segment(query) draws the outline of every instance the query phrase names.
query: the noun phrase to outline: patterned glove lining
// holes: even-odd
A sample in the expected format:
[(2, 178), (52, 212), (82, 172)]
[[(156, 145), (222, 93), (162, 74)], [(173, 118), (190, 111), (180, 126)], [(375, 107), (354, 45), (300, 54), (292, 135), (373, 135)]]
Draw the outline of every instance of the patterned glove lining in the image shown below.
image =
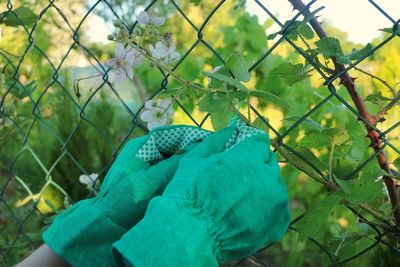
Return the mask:
[[(213, 133), (213, 132), (191, 126), (182, 126), (180, 127), (153, 132), (149, 139), (139, 150), (135, 156), (145, 162), (151, 162), (164, 159), (166, 155), (170, 155), (185, 149), (189, 145), (202, 140)], [(232, 136), (225, 145), (225, 149), (229, 150), (237, 144), (249, 137), (258, 134), (266, 134), (265, 132), (259, 129), (247, 126), (246, 123), (240, 120), (236, 116), (229, 122), (228, 126), (235, 126), (236, 130)]]

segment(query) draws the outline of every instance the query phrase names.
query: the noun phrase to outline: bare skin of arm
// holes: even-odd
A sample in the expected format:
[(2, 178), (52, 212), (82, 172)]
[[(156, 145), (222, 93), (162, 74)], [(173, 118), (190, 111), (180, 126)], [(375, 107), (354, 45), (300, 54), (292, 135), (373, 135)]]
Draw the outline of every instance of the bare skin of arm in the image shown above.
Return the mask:
[(69, 267), (71, 266), (60, 257), (56, 254), (45, 244), (44, 244), (40, 247), (18, 264), (14, 267)]

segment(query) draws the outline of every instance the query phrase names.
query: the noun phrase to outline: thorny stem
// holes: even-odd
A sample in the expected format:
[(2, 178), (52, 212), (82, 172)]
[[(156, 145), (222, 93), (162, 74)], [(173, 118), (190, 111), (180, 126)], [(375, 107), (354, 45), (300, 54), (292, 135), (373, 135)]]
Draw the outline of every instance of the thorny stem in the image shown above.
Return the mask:
[[(345, 69), (344, 65), (338, 63), (334, 57), (332, 59), (337, 73), (345, 71), (340, 77), (341, 82), (345, 87), (350, 95), (358, 111), (366, 120), (364, 123), (367, 130), (367, 135), (371, 141), (371, 146), (375, 151), (379, 151), (383, 145), (378, 132), (370, 125), (375, 126), (377, 122), (376, 118), (369, 113), (364, 102), (359, 94), (353, 78), (348, 73)], [(384, 175), (383, 179), (389, 194), (389, 196), (397, 226), (400, 227), (400, 208), (397, 190), (397, 186), (390, 176)], [(313, 16), (309, 23), (320, 38), (324, 38), (328, 36), (326, 32), (319, 21)], [(377, 157), (380, 167), (389, 174), (392, 175), (392, 171), (387, 161), (385, 154), (382, 151), (378, 153)], [(305, 16), (309, 15), (310, 11), (301, 0), (288, 0), (296, 10), (302, 11)]]
[[(295, 159), (295, 156), (288, 152), (283, 148), (274, 140), (270, 140), (272, 146), (286, 159), (288, 163), (309, 176), (314, 180), (326, 186), (329, 190), (334, 191), (339, 191), (342, 189), (332, 181), (324, 178), (320, 176), (317, 172), (309, 168), (304, 164), (300, 161)], [(383, 228), (387, 228), (391, 226), (390, 220), (385, 216), (367, 204), (361, 204), (356, 206), (358, 206), (366, 212), (383, 223), (383, 225), (379, 225)], [(242, 115), (238, 110), (234, 108), (234, 110), (240, 117), (244, 122), (250, 123), (245, 116)], [(345, 199), (344, 204), (349, 205), (354, 205)]]

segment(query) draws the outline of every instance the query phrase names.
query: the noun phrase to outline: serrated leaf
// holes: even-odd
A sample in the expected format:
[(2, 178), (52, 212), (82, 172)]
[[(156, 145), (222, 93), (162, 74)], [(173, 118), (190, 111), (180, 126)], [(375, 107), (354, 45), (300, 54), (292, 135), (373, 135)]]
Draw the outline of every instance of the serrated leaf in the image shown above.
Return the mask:
[(381, 172), (378, 163), (372, 162), (365, 166), (360, 175), (358, 179), (348, 180), (334, 179), (338, 183), (345, 193), (345, 198), (354, 204), (367, 203), (383, 198), (383, 190), (382, 192), (383, 185), (381, 180), (376, 179)]
[[(338, 158), (335, 163), (332, 170), (335, 176), (339, 179), (343, 178), (350, 174), (353, 171), (359, 166), (360, 162), (348, 156), (344, 155), (342, 158)], [(358, 177), (359, 173), (358, 173), (350, 177), (347, 178), (349, 179), (354, 179)]]
[(200, 110), (206, 112), (210, 112), (210, 117), (214, 130), (218, 130), (226, 126), (230, 119), (232, 118), (233, 114), (231, 107), (230, 101), (228, 99), (225, 94), (219, 93), (210, 93), (203, 97), (198, 104)]
[(311, 27), (307, 24), (303, 24), (299, 26), (299, 33), (304, 37), (309, 40), (313, 38), (314, 36), (314, 32)]
[(296, 228), (300, 235), (300, 239), (304, 240), (308, 237), (315, 236), (315, 234), (319, 232), (335, 206), (340, 202), (341, 198), (340, 196), (333, 194), (326, 197), (321, 201), (314, 202), (312, 206), (308, 209), (304, 216), (299, 222), (295, 224), (295, 228)]
[(250, 91), (250, 95), (254, 96), (258, 98), (274, 104), (278, 106), (283, 107), (288, 109), (292, 109), (290, 105), (283, 99), (276, 95), (266, 91), (253, 90), (255, 91)]
[(350, 59), (346, 56), (344, 54), (341, 47), (339, 40), (333, 37), (326, 37), (319, 40), (318, 41), (314, 43), (317, 47), (316, 51), (321, 54), (326, 58), (335, 57), (338, 63), (341, 64), (346, 64), (351, 63)]
[(370, 102), (377, 105), (384, 101), (389, 101), (392, 99), (383, 96), (381, 92), (377, 92), (369, 95), (364, 99), (365, 101)]
[(344, 54), (340, 45), (340, 44), (339, 40), (333, 37), (326, 37), (314, 42), (317, 47), (316, 51), (320, 53), (323, 55), (328, 58), (331, 57), (343, 56)]
[(0, 18), (4, 18), (1, 22), (0, 24), (4, 24), (8, 26), (15, 27), (17, 27), (21, 25), (29, 25), (35, 22), (35, 21), (37, 17), (36, 15), (30, 8), (21, 6), (17, 8), (11, 12), (7, 12), (7, 11), (0, 14)]
[(372, 45), (368, 43), (364, 48), (358, 50), (356, 49), (352, 49), (352, 51), (348, 56), (350, 60), (356, 60), (363, 57), (368, 55), (371, 50), (373, 49)]
[(250, 74), (248, 70), (248, 63), (245, 57), (239, 54), (235, 53), (229, 56), (225, 64), (228, 69), (231, 70), (236, 79), (240, 81), (247, 82), (250, 80)]
[(273, 75), (280, 76), (285, 83), (290, 86), (307, 78), (309, 75), (305, 74), (303, 64), (299, 63), (300, 64), (294, 64), (286, 62), (281, 64), (275, 68), (271, 70), (270, 74)]
[(330, 146), (330, 144), (331, 140), (327, 137), (324, 135), (319, 134), (321, 133), (313, 133), (313, 132), (303, 137), (300, 142), (301, 145), (310, 148), (315, 148), (320, 149), (325, 148)]
[(202, 74), (213, 79), (215, 79), (226, 83), (238, 89), (246, 92), (249, 91), (247, 87), (239, 81), (234, 79), (231, 77), (224, 75), (215, 73), (205, 72), (203, 70)]
[(334, 128), (327, 128), (323, 129), (322, 134), (329, 138), (330, 139), (330, 143), (334, 143), (334, 145), (338, 145), (342, 144), (346, 142), (350, 139), (350, 137), (346, 129), (341, 125), (338, 126)]
[(373, 201), (377, 199), (383, 198), (382, 186), (382, 182), (371, 179), (373, 177), (361, 177), (354, 185), (352, 192), (347, 196), (347, 200), (348, 199), (353, 203), (368, 203)]

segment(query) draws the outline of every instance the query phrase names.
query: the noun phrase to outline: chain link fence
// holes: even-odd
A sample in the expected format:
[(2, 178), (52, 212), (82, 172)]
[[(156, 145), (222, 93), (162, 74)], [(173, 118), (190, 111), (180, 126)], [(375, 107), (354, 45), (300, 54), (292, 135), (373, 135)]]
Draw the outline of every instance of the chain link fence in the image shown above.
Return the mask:
[[(67, 207), (86, 193), (85, 188), (69, 192), (72, 182), (63, 180), (71, 172), (75, 174), (88, 174), (94, 171), (103, 176), (125, 142), (131, 137), (142, 135), (147, 131), (138, 116), (143, 108), (144, 100), (153, 98), (169, 88), (171, 76), (160, 69), (151, 71), (153, 84), (144, 86), (153, 87), (150, 95), (145, 97), (136, 109), (127, 99), (126, 89), (119, 89), (110, 81), (109, 70), (104, 63), (105, 59), (99, 52), (101, 46), (89, 45), (81, 30), (95, 12), (108, 15), (109, 19), (124, 18), (111, 1), (103, 0), (86, 3), (84, 16), (74, 15), (74, 11), (64, 13), (65, 5), (53, 0), (41, 1), (41, 9), (31, 26), (25, 25), (19, 7), (10, 0), (1, 5), (0, 25), (19, 24), (17, 35), (25, 38), (22, 44), (15, 44), (22, 53), (16, 55), (9, 51), (0, 42), (1, 83), (4, 88), (1, 92), (0, 111), (1, 142), (13, 145), (17, 152), (1, 147), (0, 224), (0, 261), (3, 266), (11, 266), (39, 245), (43, 225), (47, 225), (62, 206)], [(398, 135), (399, 120), (385, 129), (380, 129), (370, 116), (355, 90), (353, 80), (348, 73), (357, 69), (360, 64), (398, 37), (399, 18), (393, 18), (375, 1), (365, 1), (364, 5), (369, 5), (384, 17), (392, 28), (382, 41), (361, 57), (349, 64), (343, 65), (335, 62), (335, 71), (328, 75), (302, 45), (290, 38), (293, 24), (303, 16), (310, 16), (309, 23), (320, 38), (325, 36), (323, 29), (309, 10), (319, 2), (314, 0), (304, 4), (299, 1), (288, 1), (295, 6), (294, 16), (286, 23), (278, 18), (271, 9), (273, 2), (250, 0), (275, 26), (280, 26), (279, 34), (265, 51), (259, 51), (259, 58), (250, 65), (249, 73), (257, 73), (259, 65), (268, 61), (279, 46), (284, 43), (313, 68), (313, 74), (324, 80), (324, 90), (321, 101), (310, 103), (311, 108), (295, 119), (289, 127), (277, 128), (265, 117), (256, 104), (250, 106), (251, 111), (269, 130), (273, 137), (273, 144), (283, 164), (290, 163), (294, 156), (301, 162), (296, 167), (307, 175), (316, 176), (328, 191), (334, 190), (336, 186), (314, 161), (298, 151), (286, 141), (292, 132), (309, 122), (314, 113), (332, 102), (338, 103), (352, 115), (353, 120), (363, 126), (371, 143), (374, 152), (365, 160), (349, 170), (344, 179), (352, 177), (373, 161), (378, 161), (388, 175), (383, 177), (388, 187), (388, 194), (398, 194), (393, 178), (398, 173), (382, 160), (387, 149), (398, 157), (400, 153), (398, 145), (386, 137), (391, 134)], [(308, 238), (328, 266), (341, 266), (355, 261), (379, 247), (385, 249), (387, 257), (400, 258), (400, 251), (398, 243), (399, 230), (395, 223), (375, 214), (372, 208), (368, 214), (355, 205), (345, 204), (357, 222), (368, 226), (374, 233), (367, 246), (355, 250), (352, 254), (341, 257), (327, 244), (322, 243), (317, 237)], [(177, 19), (182, 20), (182, 27), (190, 27), (196, 37), (172, 68), (177, 73), (193, 61), (192, 52), (200, 47), (208, 51), (216, 63), (225, 64), (220, 48), (215, 48), (203, 32), (213, 27), (214, 18), (224, 15), (223, 10), (232, 1), (215, 1), (205, 18), (194, 18), (186, 14), (183, 3), (176, 1), (154, 1), (144, 5), (145, 10), (157, 11), (159, 2), (167, 3)], [(279, 266), (276, 247), (281, 244), (274, 244), (264, 248), (247, 259), (228, 264), (235, 266)], [(56, 41), (61, 48), (50, 53), (40, 43), (38, 32), (44, 30), (43, 25), (49, 25), (65, 34)], [(190, 123), (202, 127), (207, 124), (209, 113), (201, 118), (176, 99), (176, 106)], [(77, 50), (91, 67), (71, 76), (65, 69), (80, 63), (69, 61)], [(124, 115), (117, 118), (116, 122), (109, 118), (111, 111), (105, 112), (110, 106), (91, 103), (109, 98)], [(36, 60), (52, 75), (44, 77), (31, 74), (42, 69), (30, 69), (28, 64)], [(288, 235), (296, 234), (296, 225), (305, 217), (301, 215), (293, 220)], [(36, 152), (45, 141), (55, 148), (50, 152)], [(63, 112), (68, 109), (73, 111), (75, 117), (71, 123)], [(97, 170), (87, 169), (87, 160), (96, 161)], [(98, 77), (95, 83), (90, 83), (89, 90), (83, 90), (85, 81)], [(105, 148), (96, 155), (89, 152), (101, 144)], [(245, 9), (244, 1), (235, 1), (235, 9)], [(2, 38), (12, 43), (13, 37), (3, 30)], [(120, 132), (111, 131), (108, 123), (116, 123)], [(339, 81), (350, 93), (350, 99), (345, 90), (338, 91)], [(61, 99), (55, 99), (52, 94), (55, 90), (62, 94)], [(34, 84), (30, 77), (45, 79)], [(50, 120), (51, 116), (57, 116), (57, 126)], [(90, 197), (97, 191), (95, 186), (86, 197)], [(76, 4), (82, 1), (70, 1), (71, 9)], [(140, 87), (140, 81), (134, 80), (134, 87)], [(129, 28), (134, 31), (137, 23), (132, 23)], [(22, 172), (23, 168), (30, 168), (27, 173)], [(386, 236), (395, 236), (394, 242)], [(50, 13), (58, 20), (51, 20)], [(394, 212), (399, 208), (395, 202)], [(396, 211), (389, 220), (396, 216)], [(100, 96), (106, 91), (107, 95)]]

